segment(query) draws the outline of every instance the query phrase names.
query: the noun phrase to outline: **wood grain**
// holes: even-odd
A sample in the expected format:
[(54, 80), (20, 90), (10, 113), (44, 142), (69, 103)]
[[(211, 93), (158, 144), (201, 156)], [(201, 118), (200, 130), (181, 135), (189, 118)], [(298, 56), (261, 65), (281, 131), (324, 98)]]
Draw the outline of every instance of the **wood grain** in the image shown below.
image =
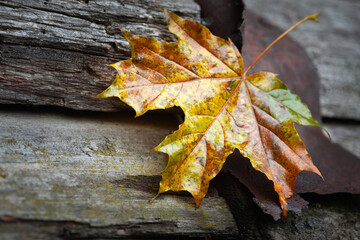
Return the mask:
[(28, 221), (41, 221), (49, 225), (57, 223), (73, 223), (79, 228), (73, 227), (69, 234), (79, 232), (86, 235), (86, 229), (95, 228), (87, 237), (96, 232), (103, 237), (109, 236), (104, 229), (116, 229), (111, 237), (131, 237), (135, 235), (150, 236), (154, 234), (161, 236), (191, 236), (204, 237), (208, 235), (221, 238), (234, 237), (237, 233), (237, 227), (224, 199), (218, 196), (215, 189), (210, 190), (208, 197), (204, 199), (200, 208), (196, 210), (193, 198), (186, 194), (163, 194), (150, 203), (148, 202), (157, 192), (160, 179), (159, 172), (163, 170), (166, 164), (166, 155), (150, 151), (172, 130), (176, 129), (176, 119), (169, 115), (153, 115), (134, 120), (132, 114), (98, 114), (81, 112), (64, 114), (38, 111), (34, 112), (2, 110), (0, 122), (0, 218), (6, 222), (21, 219), (24, 226), (16, 231), (23, 231)]
[[(134, 0), (104, 1), (96, 0), (92, 1), (62, 0), (5, 0), (0, 2), (0, 103), (7, 104), (20, 104), (61, 106), (74, 109), (102, 111), (117, 111), (129, 108), (116, 99), (91, 99), (109, 86), (115, 77), (115, 70), (106, 65), (129, 58), (131, 54), (129, 45), (120, 32), (120, 28), (135, 34), (143, 35), (169, 41), (175, 40), (173, 36), (168, 30), (162, 13), (153, 0), (138, 1)], [(200, 17), (199, 6), (191, 0), (182, 1), (158, 0), (160, 5), (186, 18), (199, 21)]]

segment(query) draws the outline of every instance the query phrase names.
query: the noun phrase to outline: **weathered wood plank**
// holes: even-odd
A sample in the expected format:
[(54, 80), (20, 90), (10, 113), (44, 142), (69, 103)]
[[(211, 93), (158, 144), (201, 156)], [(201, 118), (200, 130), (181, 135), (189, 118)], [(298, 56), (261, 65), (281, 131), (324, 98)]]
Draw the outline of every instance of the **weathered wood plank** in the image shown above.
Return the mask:
[[(90, 98), (97, 95), (109, 86), (115, 77), (115, 70), (106, 65), (117, 61), (129, 58), (131, 54), (129, 45), (120, 32), (120, 28), (133, 33), (170, 41), (175, 38), (168, 30), (162, 13), (153, 0), (140, 1), (136, 0), (118, 1), (104, 0), (79, 1), (73, 0), (62, 1), (52, 0), (8, 0), (0, 2), (0, 103), (62, 106), (75, 109), (80, 109), (104, 111), (117, 111), (128, 107), (116, 99), (97, 100), (95, 101)], [(199, 21), (200, 15), (199, 6), (191, 0), (180, 1), (158, 0), (159, 4), (189, 19)]]
[(305, 49), (314, 63), (318, 70), (321, 81), (320, 99), (322, 115), (328, 117), (360, 119), (359, 102), (360, 104), (360, 86), (359, 82), (360, 68), (360, 36), (359, 31), (360, 13), (360, 2), (355, 0), (346, 0), (342, 1), (332, 0), (319, 0), (315, 1), (309, 0), (298, 1), (286, 0), (259, 0), (255, 1), (249, 0), (244, 0), (246, 7), (250, 10), (262, 16), (284, 30), (294, 23), (306, 16), (317, 12), (321, 14), (319, 20), (319, 24), (309, 23), (305, 24), (289, 35), (299, 42)]
[(342, 125), (340, 121), (340, 123), (328, 123), (324, 124), (324, 126), (329, 132), (330, 133), (332, 142), (340, 145), (350, 152), (359, 157), (360, 159), (360, 125), (358, 124), (350, 123), (342, 123)]
[(169, 236), (191, 235), (201, 237), (211, 234), (215, 237), (234, 237), (237, 233), (236, 225), (224, 200), (212, 189), (199, 209), (195, 209), (194, 201), (191, 196), (165, 194), (160, 196), (152, 202), (147, 202), (156, 194), (160, 179), (159, 172), (163, 170), (166, 164), (165, 155), (155, 152), (150, 152), (170, 131), (176, 129), (176, 120), (170, 115), (155, 115), (134, 120), (132, 114), (125, 113), (121, 114), (92, 114), (80, 112), (67, 114), (40, 112), (23, 112), (1, 110), (0, 117), (0, 218), (4, 220), (15, 219), (57, 222), (73, 222), (103, 229), (107, 226), (116, 226), (118, 237), (130, 237), (134, 234), (154, 234)]

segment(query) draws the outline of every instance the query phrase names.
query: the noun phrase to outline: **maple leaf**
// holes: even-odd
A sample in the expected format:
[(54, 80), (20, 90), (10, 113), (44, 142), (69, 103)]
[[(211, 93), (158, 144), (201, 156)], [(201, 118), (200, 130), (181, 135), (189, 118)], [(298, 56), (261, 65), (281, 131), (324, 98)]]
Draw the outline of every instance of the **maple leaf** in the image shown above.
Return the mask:
[[(117, 97), (135, 109), (137, 117), (152, 109), (163, 109), (179, 106), (184, 111), (185, 119), (178, 130), (166, 137), (154, 150), (169, 154), (168, 163), (165, 170), (161, 173), (162, 177), (158, 194), (168, 191), (187, 191), (191, 193), (198, 207), (206, 194), (211, 180), (219, 173), (228, 155), (236, 149), (244, 156), (250, 159), (252, 166), (266, 175), (274, 184), (284, 215), (288, 212), (286, 200), (292, 196), (296, 177), (300, 171), (307, 170), (321, 175), (318, 169), (314, 166), (310, 157), (294, 126), (295, 122), (304, 125), (320, 125), (313, 118), (307, 106), (280, 81), (274, 73), (264, 72), (246, 75), (248, 71), (265, 52), (269, 49), (271, 45), (244, 71), (242, 56), (230, 39), (228, 41), (213, 35), (206, 27), (180, 17), (163, 8), (169, 30), (178, 37), (179, 41), (170, 43), (122, 31), (132, 48), (132, 58), (112, 65), (118, 72), (115, 80), (110, 87), (96, 97)], [(305, 18), (288, 30), (288, 32), (307, 19), (316, 20), (316, 15)]]

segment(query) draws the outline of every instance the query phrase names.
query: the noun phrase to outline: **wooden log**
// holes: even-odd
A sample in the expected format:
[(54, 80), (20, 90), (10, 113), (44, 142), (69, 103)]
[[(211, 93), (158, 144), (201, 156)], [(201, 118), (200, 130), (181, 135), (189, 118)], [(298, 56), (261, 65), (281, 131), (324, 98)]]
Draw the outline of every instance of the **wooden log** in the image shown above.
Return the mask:
[[(130, 57), (131, 53), (129, 45), (120, 32), (120, 28), (135, 34), (143, 35), (173, 42), (174, 37), (167, 29), (165, 20), (162, 13), (153, 0), (140, 1), (136, 0), (119, 1), (105, 0), (78, 1), (74, 0), (59, 1), (55, 0), (5, 0), (0, 2), (0, 104), (21, 104), (63, 106), (74, 109), (104, 111), (117, 111), (128, 107), (116, 99), (91, 99), (109, 86), (115, 77), (115, 70), (107, 65)], [(180, 1), (158, 0), (160, 5), (186, 18), (199, 21), (200, 17), (199, 6), (191, 0)]]
[(331, 136), (333, 142), (340, 145), (353, 154), (360, 158), (360, 125), (353, 122), (345, 121), (343, 122), (338, 122), (328, 123), (324, 124), (324, 126), (329, 132)]
[[(3, 239), (12, 234), (23, 234), (31, 236), (27, 231), (29, 225), (34, 225), (36, 239), (49, 231), (44, 229), (53, 229), (57, 233), (50, 233), (53, 237), (59, 232), (53, 226), (67, 227), (69, 238), (74, 238), (79, 234), (84, 238), (95, 236), (99, 238), (131, 238), (137, 236), (144, 238), (153, 236), (173, 238), (183, 236), (205, 237), (209, 235), (215, 239), (234, 238), (237, 234), (237, 227), (224, 199), (218, 196), (216, 190), (212, 188), (197, 210), (193, 198), (189, 195), (162, 194), (150, 203), (147, 201), (156, 195), (160, 178), (159, 172), (163, 170), (166, 164), (166, 158), (163, 154), (151, 151), (170, 131), (176, 129), (177, 122), (172, 115), (154, 115), (133, 120), (133, 115), (128, 113), (116, 114), (85, 113), (81, 112), (63, 114), (47, 112), (31, 112), (0, 110), (0, 217), (0, 238)], [(10, 225), (21, 219), (22, 227)]]

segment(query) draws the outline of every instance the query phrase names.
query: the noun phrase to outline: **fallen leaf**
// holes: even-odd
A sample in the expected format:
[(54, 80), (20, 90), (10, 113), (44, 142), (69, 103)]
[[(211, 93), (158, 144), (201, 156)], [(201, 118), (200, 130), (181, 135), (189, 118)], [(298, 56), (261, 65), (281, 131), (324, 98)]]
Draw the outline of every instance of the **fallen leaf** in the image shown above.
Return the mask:
[[(306, 170), (321, 175), (313, 163), (294, 127), (294, 122), (304, 125), (320, 125), (313, 118), (307, 106), (280, 81), (274, 73), (262, 72), (245, 75), (257, 59), (244, 72), (242, 56), (233, 43), (212, 35), (207, 28), (188, 20), (183, 19), (168, 10), (163, 9), (170, 31), (178, 37), (179, 41), (172, 43), (163, 42), (152, 38), (134, 35), (123, 31), (132, 49), (132, 58), (112, 65), (119, 72), (112, 85), (96, 97), (117, 97), (134, 108), (138, 117), (151, 109), (162, 109), (178, 106), (184, 111), (185, 117), (184, 123), (180, 125), (178, 130), (166, 137), (154, 150), (169, 154), (168, 165), (163, 172), (158, 194), (168, 191), (187, 191), (191, 193), (198, 207), (206, 194), (210, 182), (220, 171), (228, 155), (238, 149), (243, 156), (249, 158), (253, 168), (265, 174), (274, 184), (274, 189), (278, 194), (284, 216), (287, 211), (287, 199), (292, 196), (296, 177), (300, 171)], [(316, 20), (316, 16), (311, 16), (306, 19)]]

